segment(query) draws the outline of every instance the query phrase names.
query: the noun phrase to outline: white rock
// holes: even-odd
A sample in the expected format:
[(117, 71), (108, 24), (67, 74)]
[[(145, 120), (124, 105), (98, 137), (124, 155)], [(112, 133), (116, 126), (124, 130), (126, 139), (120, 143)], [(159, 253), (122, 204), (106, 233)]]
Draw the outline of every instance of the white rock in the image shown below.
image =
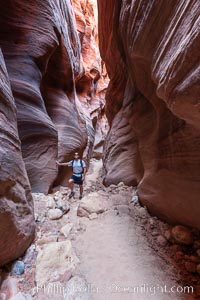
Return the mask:
[(117, 209), (121, 215), (122, 214), (129, 215), (130, 211), (130, 209), (128, 205), (119, 205), (118, 204)]
[(12, 300), (32, 300), (33, 299), (31, 295), (19, 292), (18, 294), (11, 298), (9, 299)]
[(146, 218), (148, 215), (147, 209), (144, 207), (140, 207), (137, 212), (138, 212), (139, 217), (144, 218)]
[(88, 216), (89, 214), (96, 213), (98, 214), (104, 212), (106, 209), (106, 201), (105, 197), (101, 196), (96, 192), (93, 192), (84, 197), (83, 198), (80, 203), (78, 208), (77, 215), (82, 217), (83, 216)]
[(0, 300), (6, 300), (7, 298), (6, 294), (4, 293), (0, 293)]
[(60, 232), (67, 238), (73, 226), (73, 224), (71, 223), (69, 223), (67, 224), (61, 228)]
[(88, 289), (88, 285), (86, 281), (82, 278), (78, 276), (74, 276), (73, 278), (68, 281), (65, 288), (64, 299), (65, 300), (90, 300), (91, 298)]
[(50, 209), (54, 209), (55, 208), (55, 204), (54, 199), (50, 196), (49, 195), (46, 199), (47, 203), (46, 202), (46, 207)]
[(49, 282), (54, 282), (59, 281), (61, 277), (65, 277), (66, 282), (70, 278), (72, 274), (75, 269), (78, 262), (79, 261), (72, 248), (71, 242), (68, 239), (67, 241), (50, 243), (51, 244), (44, 245), (43, 249), (39, 251), (36, 262), (36, 281), (39, 286), (41, 286)]
[(125, 184), (122, 182), (120, 182), (120, 184), (119, 182), (117, 186), (120, 187), (125, 187)]
[(40, 239), (37, 240), (37, 245), (42, 245), (54, 242), (56, 242), (58, 238), (58, 236), (47, 236), (49, 237), (44, 237)]
[(131, 203), (132, 203), (136, 204), (134, 205), (139, 204), (139, 197), (137, 195), (133, 195), (135, 196), (132, 196)]
[(97, 213), (93, 213), (88, 216), (90, 220), (93, 220), (98, 218), (98, 217)]
[(59, 209), (55, 208), (57, 209), (50, 209), (48, 212), (48, 216), (50, 220), (56, 220), (61, 218), (63, 214), (63, 212)]

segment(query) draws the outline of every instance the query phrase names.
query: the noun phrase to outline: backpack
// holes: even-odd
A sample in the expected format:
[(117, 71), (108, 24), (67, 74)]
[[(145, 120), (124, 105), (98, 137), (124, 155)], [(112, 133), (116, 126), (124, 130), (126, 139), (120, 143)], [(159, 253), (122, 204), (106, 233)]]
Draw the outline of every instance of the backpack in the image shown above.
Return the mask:
[[(81, 159), (80, 162), (82, 169), (82, 175), (84, 170), (83, 165), (83, 161)], [(72, 167), (73, 169), (74, 161), (74, 160), (72, 160)]]

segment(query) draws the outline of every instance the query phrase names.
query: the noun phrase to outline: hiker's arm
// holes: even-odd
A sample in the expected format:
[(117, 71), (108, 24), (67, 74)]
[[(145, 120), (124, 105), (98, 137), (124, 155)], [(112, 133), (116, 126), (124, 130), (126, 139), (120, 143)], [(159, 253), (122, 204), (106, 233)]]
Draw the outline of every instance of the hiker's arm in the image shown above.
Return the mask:
[(59, 166), (71, 166), (71, 163), (70, 165), (71, 162), (67, 162), (61, 163), (57, 161), (56, 160), (56, 164)]
[(84, 167), (82, 180), (84, 180), (87, 172), (87, 168), (85, 167)]

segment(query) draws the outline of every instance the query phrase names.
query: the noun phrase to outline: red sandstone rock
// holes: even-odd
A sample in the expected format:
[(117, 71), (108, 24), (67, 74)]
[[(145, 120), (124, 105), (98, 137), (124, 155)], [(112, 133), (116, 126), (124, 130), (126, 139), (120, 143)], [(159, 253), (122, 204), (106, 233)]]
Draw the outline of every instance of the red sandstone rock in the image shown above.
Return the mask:
[[(0, 13), (0, 42), (5, 59), (17, 108), (19, 136), (22, 143), (22, 152), (31, 185), (33, 191), (47, 193), (54, 183), (59, 184), (67, 172), (67, 168), (57, 170), (55, 160), (66, 161), (71, 159), (75, 150), (81, 153), (85, 150), (85, 157), (90, 158), (94, 141), (95, 129), (93, 119), (98, 118), (104, 105), (101, 98), (101, 91), (104, 98), (106, 85), (96, 86), (103, 70), (97, 43), (98, 42), (95, 3), (94, 1), (87, 1), (84, 8), (79, 2), (74, 1), (78, 26), (76, 27), (74, 9), (70, 1), (38, 0), (34, 1), (10, 0), (3, 3)], [(78, 14), (85, 24), (83, 27), (78, 20)]]
[(0, 137), (1, 141), (0, 152), (0, 266), (1, 266), (23, 254), (34, 238), (34, 229), (33, 206), (30, 188), (24, 164), (22, 159), (20, 143), (17, 130), (17, 123), (16, 108), (13, 96), (11, 91), (10, 84), (2, 52), (0, 50), (0, 97), (1, 101), (0, 110)]
[(106, 111), (111, 127), (106, 143), (104, 163), (105, 184), (117, 183), (123, 180), (127, 185), (139, 183), (138, 192), (141, 201), (151, 212), (168, 221), (200, 228), (199, 212), (200, 208), (199, 196), (200, 192), (200, 139), (199, 86), (199, 65), (200, 57), (199, 46), (200, 42), (199, 27), (199, 20), (200, 8), (199, 1), (155, 1), (142, 0), (131, 1), (98, 0), (99, 12), (100, 47), (102, 56), (111, 79), (107, 94)]

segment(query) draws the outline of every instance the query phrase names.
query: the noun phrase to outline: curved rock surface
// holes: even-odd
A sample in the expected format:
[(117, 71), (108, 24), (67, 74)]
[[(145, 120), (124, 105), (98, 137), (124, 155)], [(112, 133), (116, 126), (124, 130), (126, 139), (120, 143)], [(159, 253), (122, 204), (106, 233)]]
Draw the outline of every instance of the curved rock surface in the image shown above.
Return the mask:
[[(80, 7), (78, 1), (29, 0), (25, 2), (21, 0), (1, 1), (0, 20), (0, 44), (2, 51), (1, 61), (6, 60), (2, 64), (0, 75), (2, 106), (1, 104), (1, 126), (0, 133), (1, 137), (0, 156), (2, 162), (0, 171), (1, 189), (1, 210), (0, 231), (1, 235), (0, 248), (0, 265), (21, 255), (28, 246), (33, 238), (34, 228), (32, 202), (28, 177), (33, 192), (40, 192), (47, 193), (55, 185), (60, 184), (69, 172), (68, 168), (58, 170), (55, 160), (66, 161), (71, 160), (75, 151), (79, 151), (88, 162), (91, 156), (95, 139), (95, 133), (98, 122), (105, 118), (104, 114), (105, 92), (108, 82), (108, 76), (100, 57), (98, 46), (97, 21), (97, 5), (95, 1), (83, 1)], [(81, 29), (78, 17), (79, 13), (86, 26)]]
[(21, 153), (21, 147), (17, 130), (17, 123), (16, 108), (13, 96), (11, 91), (10, 84), (3, 56), (0, 49), (0, 97), (1, 101), (0, 112), (0, 137), (1, 141), (0, 154), (0, 238), (0, 266), (1, 266), (23, 254), (34, 238), (34, 229), (33, 206), (29, 183)]
[(138, 192), (141, 202), (148, 207), (151, 212), (168, 221), (175, 223), (180, 223), (200, 228), (200, 221), (199, 217), (200, 203), (199, 199), (200, 189), (200, 117), (199, 109), (200, 101), (199, 63), (200, 59), (199, 47), (200, 41), (200, 25), (199, 21), (200, 9), (199, 1), (185, 1), (181, 0), (171, 1), (142, 0), (130, 1), (98, 0), (99, 12), (100, 48), (102, 56), (111, 79), (107, 94), (106, 111), (111, 127), (106, 143), (104, 162), (104, 180), (106, 185), (123, 181), (129, 185), (138, 183)]
[[(70, 1), (39, 0), (26, 2), (18, 0), (4, 2), (0, 14), (0, 42), (5, 59), (17, 108), (17, 112), (19, 136), (22, 143), (22, 152), (31, 185), (33, 191), (46, 193), (50, 190), (54, 183), (59, 184), (66, 175), (66, 170), (59, 170), (59, 175), (55, 162), (57, 158), (61, 161), (70, 160), (75, 151), (85, 152), (85, 157), (90, 157), (94, 141), (95, 127), (92, 121), (92, 113), (98, 110), (97, 115), (98, 117), (104, 104), (97, 93), (97, 83), (101, 77), (102, 69), (100, 55), (95, 60), (98, 51), (96, 30), (94, 1), (87, 1), (84, 7), (77, 7), (78, 0), (73, 2), (74, 8)], [(78, 21), (78, 13), (88, 25), (82, 28)], [(90, 95), (91, 101), (87, 102), (86, 94)], [(75, 19), (74, 6), (76, 11), (77, 23), (77, 28)], [(94, 100), (95, 105), (89, 103)]]

